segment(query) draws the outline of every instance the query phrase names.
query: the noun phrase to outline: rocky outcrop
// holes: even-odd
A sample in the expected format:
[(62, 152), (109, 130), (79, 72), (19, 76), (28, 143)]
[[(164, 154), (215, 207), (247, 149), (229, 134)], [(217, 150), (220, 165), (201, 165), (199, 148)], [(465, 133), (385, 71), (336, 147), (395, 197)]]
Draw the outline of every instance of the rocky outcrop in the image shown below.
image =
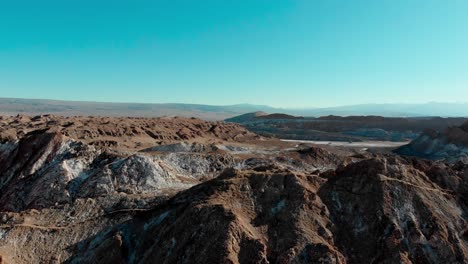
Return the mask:
[[(267, 172), (241, 171), (228, 170), (215, 179), (178, 194), (166, 204), (129, 222), (121, 229), (106, 232), (106, 236), (98, 236), (76, 247), (85, 248), (70, 259), (70, 263), (90, 263), (95, 257), (103, 252), (127, 252), (123, 259), (116, 253), (116, 261), (135, 263), (139, 262), (176, 263), (314, 263), (322, 262), (333, 263), (345, 263), (345, 258), (334, 245), (334, 240), (329, 228), (332, 224), (329, 218), (329, 213), (317, 194), (317, 189), (322, 179), (316, 176), (307, 176), (280, 170)], [(122, 236), (123, 243), (119, 245), (113, 242), (118, 233)], [(110, 246), (105, 247), (97, 246), (103, 244)]]
[(18, 140), (27, 134), (35, 130), (43, 130), (51, 133), (58, 132), (74, 140), (97, 146), (133, 151), (148, 148), (160, 144), (168, 144), (183, 141), (195, 141), (200, 140), (204, 142), (209, 141), (249, 141), (259, 139), (257, 135), (236, 124), (220, 122), (210, 122), (194, 118), (183, 118), (179, 117), (169, 118), (128, 118), (106, 117), (64, 117), (46, 115), (33, 117), (22, 116), (10, 117), (3, 117), (0, 123), (0, 143)]
[[(156, 143), (143, 140), (148, 133), (121, 134), (127, 124), (113, 130), (106, 124), (89, 129), (90, 133), (73, 133), (86, 130), (86, 126), (66, 130), (74, 126), (54, 117), (17, 117), (7, 122), (16, 132), (9, 131), (0, 145), (0, 258), (6, 263), (466, 263), (468, 259), (467, 225), (468, 165), (460, 161), (454, 164), (366, 152), (358, 153), (319, 148), (315, 146), (276, 141), (252, 140), (259, 137), (250, 133), (234, 135), (237, 126), (229, 127), (222, 124), (203, 123), (199, 129), (192, 132), (162, 120), (157, 126), (167, 126), (161, 132), (148, 130), (154, 135), (174, 131), (177, 139)], [(127, 136), (136, 138), (130, 142), (147, 142), (132, 148), (124, 141)], [(117, 147), (106, 144), (95, 144), (96, 140), (118, 142)], [(151, 122), (145, 119), (137, 121), (130, 119), (124, 122)]]
[[(235, 125), (225, 125), (219, 122), (206, 122), (195, 119), (146, 119), (88, 118), (81, 117), (63, 118), (48, 116), (29, 117), (19, 116), (2, 118), (0, 134), (0, 256), (6, 263), (61, 263), (73, 254), (70, 247), (99, 233), (103, 230), (129, 220), (134, 213), (147, 210), (167, 199), (179, 191), (187, 189), (218, 174), (226, 168), (242, 163), (227, 151), (218, 151), (214, 144), (235, 143), (254, 139), (259, 137)], [(183, 146), (191, 146), (182, 152), (171, 151), (171, 144), (183, 138), (193, 142), (179, 143)], [(140, 148), (155, 146), (161, 147), (160, 151), (138, 152)], [(96, 142), (114, 142), (118, 143), (101, 144)], [(158, 133), (164, 137), (157, 138)]]
[(422, 171), (415, 168), (411, 161), (392, 157), (380, 157), (355, 163), (339, 169), (327, 179), (314, 175), (300, 174), (278, 168), (243, 171), (227, 170), (217, 178), (183, 192), (151, 211), (137, 216), (120, 227), (107, 230), (99, 235), (76, 246), (77, 252), (69, 259), (69, 263), (89, 263), (105, 252), (115, 252), (112, 256), (113, 260), (128, 263), (150, 262), (167, 263), (465, 263), (468, 259), (466, 208), (459, 201), (455, 192), (441, 187)]
[(71, 139), (59, 133), (50, 133), (42, 131), (28, 134), (18, 142), (5, 145), (0, 153), (0, 208), (4, 210), (15, 211), (34, 208), (39, 209), (61, 204), (72, 203), (76, 198), (99, 197), (114, 194), (150, 194), (154, 195), (186, 189), (198, 183), (201, 178), (207, 179), (216, 175), (226, 168), (242, 163), (227, 153), (209, 153), (201, 154), (196, 152), (176, 153), (166, 153), (155, 155), (143, 153), (127, 154), (100, 148)]
[[(338, 246), (351, 263), (465, 263), (468, 258), (468, 248), (467, 242), (462, 233), (467, 224), (466, 219), (466, 209), (458, 198), (458, 192), (443, 188), (429, 177), (425, 172), (416, 169), (405, 160), (390, 157), (367, 160), (353, 164), (339, 170), (324, 184), (319, 193), (324, 203), (330, 211), (330, 216), (334, 224), (333, 233)], [(455, 184), (459, 179), (455, 177), (443, 180)]]
[(468, 122), (459, 127), (449, 127), (444, 132), (440, 133), (433, 130), (427, 130), (409, 144), (401, 147), (394, 152), (402, 155), (415, 156), (435, 160), (439, 159), (446, 160), (450, 162), (455, 162), (460, 159), (468, 161)]

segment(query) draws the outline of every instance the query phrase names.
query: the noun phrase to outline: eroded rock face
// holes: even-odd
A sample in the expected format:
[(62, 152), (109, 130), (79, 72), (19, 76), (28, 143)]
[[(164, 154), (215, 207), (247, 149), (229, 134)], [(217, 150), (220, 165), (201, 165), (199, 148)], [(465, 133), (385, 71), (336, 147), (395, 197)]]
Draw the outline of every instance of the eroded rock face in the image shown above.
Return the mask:
[[(417, 169), (407, 160), (393, 157), (381, 157), (352, 164), (337, 170), (335, 175), (327, 180), (316, 175), (305, 175), (278, 168), (245, 171), (227, 170), (217, 178), (180, 193), (164, 204), (129, 221), (119, 228), (107, 230), (103, 236), (98, 236), (78, 246), (84, 248), (69, 259), (71, 263), (91, 262), (95, 256), (107, 251), (127, 252), (117, 260), (132, 263), (147, 262), (168, 263), (396, 263), (465, 263), (468, 259), (468, 247), (466, 235), (466, 207), (457, 199), (457, 195), (433, 182), (424, 172)], [(117, 246), (112, 242), (118, 234), (124, 242)], [(107, 247), (95, 246), (100, 244), (111, 245)]]
[[(97, 237), (83, 245), (86, 249), (71, 258), (71, 263), (91, 262), (95, 255), (102, 251), (114, 251), (129, 252), (123, 262), (165, 263), (345, 263), (345, 258), (334, 245), (334, 240), (329, 228), (333, 225), (330, 221), (328, 211), (317, 194), (317, 188), (323, 180), (317, 176), (307, 176), (278, 169), (270, 172), (264, 172), (228, 170), (215, 179), (178, 194), (167, 203), (147, 214), (140, 216), (129, 222), (120, 230), (108, 233), (105, 237)], [(125, 242), (121, 246), (97, 247), (92, 245), (107, 244), (114, 240), (115, 234), (120, 234)]]
[[(216, 142), (221, 145), (226, 141), (234, 143), (257, 136), (235, 125), (227, 125), (217, 122), (206, 122), (195, 119), (165, 119), (69, 118), (42, 116), (33, 118), (20, 116), (12, 118), (2, 118), (0, 130), (0, 257), (8, 263), (50, 263), (62, 262), (72, 255), (70, 247), (128, 219), (136, 212), (147, 210), (167, 199), (178, 191), (187, 189), (201, 181), (218, 175), (222, 170), (241, 162), (227, 152), (208, 152), (213, 143), (182, 143), (197, 146), (183, 153), (172, 152), (156, 153), (137, 152), (146, 145), (170, 144), (182, 138)], [(117, 144), (97, 144), (116, 140)], [(113, 261), (104, 254), (102, 261)], [(156, 137), (157, 132), (161, 134), (162, 138)], [(126, 137), (131, 138), (127, 143)]]
[(194, 140), (201, 139), (205, 141), (244, 141), (260, 139), (257, 135), (236, 124), (220, 122), (210, 122), (194, 118), (128, 118), (106, 117), (64, 117), (45, 115), (30, 118), (26, 116), (4, 117), (0, 123), (0, 143), (18, 140), (35, 130), (40, 130), (52, 133), (58, 132), (74, 140), (101, 147), (109, 147), (133, 151), (153, 147), (158, 144), (168, 144), (186, 140)]
[[(467, 225), (468, 165), (462, 162), (453, 164), (371, 153), (350, 156), (312, 146), (281, 145), (281, 142), (245, 141), (249, 134), (240, 137), (232, 136), (223, 124), (204, 123), (191, 134), (185, 130), (180, 131), (178, 141), (158, 142), (150, 147), (133, 148), (94, 143), (96, 138), (119, 138), (118, 142), (124, 142), (118, 129), (111, 134), (106, 122), (102, 131), (92, 130), (87, 140), (71, 135), (71, 131), (84, 131), (85, 127), (75, 126), (55, 117), (17, 117), (8, 123), (22, 127), (0, 144), (0, 258), (8, 263), (466, 263), (468, 259)], [(179, 131), (180, 126), (161, 121), (165, 131)], [(203, 135), (196, 140), (181, 140), (198, 134)]]
[(459, 160), (468, 161), (468, 122), (460, 127), (450, 127), (441, 133), (431, 130), (427, 130), (409, 144), (402, 147), (396, 150), (396, 153), (404, 155), (420, 157), (435, 160), (445, 160), (451, 162), (455, 162)]
[(416, 169), (404, 160), (393, 158), (367, 160), (353, 164), (337, 171), (321, 189), (319, 193), (330, 212), (330, 217), (335, 225), (333, 232), (338, 246), (350, 261), (357, 263), (403, 263), (409, 261), (413, 263), (462, 263), (468, 259), (467, 242), (460, 234), (466, 225), (466, 209), (460, 204), (456, 194), (434, 182), (423, 172)]
[(42, 131), (28, 134), (15, 143), (7, 143), (2, 145), (0, 171), (0, 208), (4, 210), (17, 211), (25, 209), (41, 209), (59, 204), (72, 203), (76, 198), (98, 197), (116, 193), (129, 194), (158, 194), (186, 189), (198, 183), (202, 177), (211, 178), (218, 174), (227, 167), (235, 166), (239, 161), (228, 154), (210, 153), (203, 154), (197, 153), (166, 153), (159, 155), (154, 155), (146, 153), (137, 153), (131, 154), (112, 151), (71, 139), (58, 132), (52, 133)]

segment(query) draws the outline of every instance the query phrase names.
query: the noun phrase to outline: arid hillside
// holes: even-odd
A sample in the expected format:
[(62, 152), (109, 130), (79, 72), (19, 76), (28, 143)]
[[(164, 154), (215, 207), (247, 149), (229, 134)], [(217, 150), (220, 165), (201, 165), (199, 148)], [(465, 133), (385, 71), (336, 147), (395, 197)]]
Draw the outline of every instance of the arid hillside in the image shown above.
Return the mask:
[(298, 117), (282, 114), (269, 114), (262, 112), (255, 112), (227, 119), (225, 121), (241, 124), (250, 130), (263, 135), (273, 136), (284, 139), (301, 140), (344, 141), (350, 141), (357, 142), (369, 140), (402, 141), (406, 141), (414, 139), (423, 131), (429, 129), (437, 131), (442, 131), (448, 127), (453, 126), (459, 126), (468, 120), (467, 118), (452, 118), (430, 117), (409, 118), (399, 117), (367, 116), (336, 116), (330, 115), (316, 118), (312, 117)]
[(468, 161), (468, 122), (466, 122), (460, 126), (451, 126), (440, 132), (433, 130), (426, 130), (417, 138), (407, 145), (398, 148), (395, 152), (403, 155), (414, 156), (436, 160), (444, 160), (454, 162), (460, 160)]
[(258, 136), (239, 125), (213, 121), (209, 122), (194, 118), (171, 117), (151, 118), (94, 117), (64, 117), (49, 115), (44, 115), (32, 117), (21, 115), (11, 117), (0, 116), (0, 142), (15, 141), (29, 134), (52, 133), (59, 133), (70, 138), (90, 145), (105, 146), (120, 149), (139, 150), (157, 145), (185, 141), (215, 142), (220, 141), (243, 141), (256, 140)]
[(286, 142), (259, 136), (235, 124), (183, 118), (118, 118), (96, 117), (19, 116), (0, 118), (0, 263), (305, 263), (466, 263), (468, 259), (468, 165), (462, 162), (451, 164), (381, 153), (377, 150), (357, 148), (343, 148)]

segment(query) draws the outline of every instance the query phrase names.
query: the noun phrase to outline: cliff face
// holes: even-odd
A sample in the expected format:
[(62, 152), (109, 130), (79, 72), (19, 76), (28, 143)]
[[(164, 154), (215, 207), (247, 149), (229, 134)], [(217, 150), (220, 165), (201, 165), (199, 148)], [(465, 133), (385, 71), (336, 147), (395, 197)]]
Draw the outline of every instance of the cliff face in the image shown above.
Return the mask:
[(461, 159), (468, 160), (468, 121), (459, 127), (450, 127), (441, 133), (431, 130), (427, 130), (409, 144), (397, 149), (396, 152), (403, 155), (416, 156), (431, 159), (443, 159), (450, 162), (454, 162)]
[[(370, 153), (349, 156), (342, 151), (336, 153), (313, 146), (297, 146), (277, 141), (267, 141), (236, 126), (227, 128), (222, 124), (204, 123), (192, 131), (194, 137), (188, 140), (146, 141), (137, 148), (124, 140), (125, 136), (110, 136), (123, 143), (114, 147), (92, 143), (98, 140), (107, 140), (106, 132), (90, 131), (91, 138), (84, 139), (68, 131), (62, 120), (34, 125), (33, 118), (17, 119), (10, 126), (18, 130), (0, 133), (5, 140), (0, 145), (0, 259), (7, 263), (464, 263), (468, 261), (468, 227), (467, 222), (468, 166), (460, 162), (452, 165), (438, 162)], [(153, 121), (168, 131), (179, 131), (179, 120), (166, 120)], [(149, 126), (149, 130), (157, 132), (158, 128)]]

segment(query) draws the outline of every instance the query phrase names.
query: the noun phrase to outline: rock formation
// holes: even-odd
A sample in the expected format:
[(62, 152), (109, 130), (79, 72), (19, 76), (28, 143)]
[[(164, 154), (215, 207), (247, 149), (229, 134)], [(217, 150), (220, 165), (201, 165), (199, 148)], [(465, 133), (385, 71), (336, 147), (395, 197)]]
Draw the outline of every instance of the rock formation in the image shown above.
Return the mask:
[(450, 162), (454, 162), (461, 159), (468, 160), (468, 121), (459, 127), (449, 127), (440, 133), (433, 130), (426, 130), (417, 138), (407, 145), (403, 146), (395, 151), (396, 153), (404, 155), (413, 156), (436, 160), (446, 160)]
[(237, 125), (218, 122), (207, 122), (196, 119), (166, 118), (153, 119), (80, 117), (64, 118), (49, 116), (29, 117), (3, 117), (0, 129), (0, 261), (7, 263), (466, 263), (468, 259), (468, 165), (461, 161), (452, 164), (371, 152), (356, 153), (304, 144), (298, 145), (256, 135)]

